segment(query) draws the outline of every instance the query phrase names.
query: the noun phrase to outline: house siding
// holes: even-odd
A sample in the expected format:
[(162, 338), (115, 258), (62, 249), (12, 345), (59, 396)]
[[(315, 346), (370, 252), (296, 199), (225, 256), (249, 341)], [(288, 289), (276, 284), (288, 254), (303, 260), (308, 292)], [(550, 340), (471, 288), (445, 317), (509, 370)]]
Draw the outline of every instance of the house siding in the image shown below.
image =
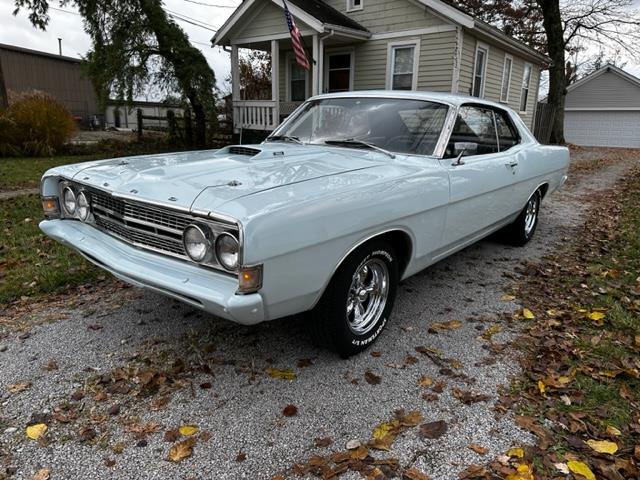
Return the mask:
[[(282, 9), (270, 2), (266, 3), (259, 3), (252, 7), (250, 11), (246, 14), (248, 18), (254, 17), (251, 21), (243, 22), (241, 26), (234, 31), (232, 35), (233, 38), (252, 38), (270, 35), (279, 35), (286, 37), (289, 33), (288, 29)], [(307, 34), (311, 31), (310, 27), (300, 20), (296, 18), (296, 24), (303, 34)]]
[[(509, 53), (513, 58), (512, 72), (510, 81), (508, 102), (503, 102), (520, 114), (524, 122), (531, 128), (533, 124), (534, 115), (538, 94), (540, 69), (538, 65), (526, 61), (515, 53), (506, 51), (492, 43), (483, 40), (480, 42), (488, 45), (489, 49), (486, 71), (484, 97), (486, 99), (500, 102), (505, 54)], [(478, 41), (476, 37), (465, 31), (464, 36), (459, 85), (459, 94), (470, 95), (472, 91), (472, 78), (475, 61), (475, 51)], [(526, 112), (519, 112), (521, 91), (525, 63), (531, 63), (532, 71)]]
[(566, 95), (565, 102), (565, 108), (595, 108), (599, 109), (608, 108), (640, 108), (640, 87), (612, 72), (605, 72), (571, 91)]
[(451, 92), (454, 63), (454, 59), (456, 44), (456, 31), (451, 31), (422, 35), (421, 40), (420, 62), (419, 67), (418, 90), (428, 90), (442, 92)]
[(422, 28), (440, 25), (449, 23), (430, 12), (427, 8), (406, 0), (363, 0), (363, 9), (350, 12), (346, 12), (347, 0), (326, 0), (329, 5), (348, 16), (373, 33), (382, 33), (399, 30), (405, 30), (415, 28)]

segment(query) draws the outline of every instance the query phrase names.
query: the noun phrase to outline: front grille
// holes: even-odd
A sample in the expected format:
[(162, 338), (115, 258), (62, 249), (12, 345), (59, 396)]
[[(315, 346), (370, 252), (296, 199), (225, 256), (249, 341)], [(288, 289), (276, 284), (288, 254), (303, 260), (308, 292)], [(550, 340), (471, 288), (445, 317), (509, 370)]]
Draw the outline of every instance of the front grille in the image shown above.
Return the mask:
[(137, 246), (146, 247), (182, 257), (187, 257), (182, 241), (182, 231), (192, 222), (189, 218), (175, 213), (137, 203), (127, 202), (100, 191), (91, 191), (90, 196), (92, 209), (97, 227)]

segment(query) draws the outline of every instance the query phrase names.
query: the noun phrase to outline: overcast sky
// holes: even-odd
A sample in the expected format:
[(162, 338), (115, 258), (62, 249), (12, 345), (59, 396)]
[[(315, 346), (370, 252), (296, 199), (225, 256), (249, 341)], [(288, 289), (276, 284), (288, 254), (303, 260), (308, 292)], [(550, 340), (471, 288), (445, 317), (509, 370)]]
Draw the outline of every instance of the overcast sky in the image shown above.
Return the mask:
[[(17, 16), (13, 17), (14, 4), (13, 0), (0, 0), (0, 42), (52, 53), (58, 53), (58, 37), (63, 38), (63, 54), (78, 58), (87, 52), (90, 47), (90, 40), (83, 30), (81, 17), (70, 6), (63, 9), (50, 9), (51, 22), (45, 32), (34, 28), (29, 22), (25, 11), (21, 11)], [(218, 47), (211, 49), (210, 40), (216, 30), (229, 17), (242, 0), (164, 0), (167, 12), (176, 14), (203, 26), (197, 26), (182, 20), (176, 22), (185, 30), (193, 44), (202, 51), (215, 73), (219, 87), (223, 90), (231, 89), (224, 80), (229, 76), (230, 66), (229, 54)], [(624, 69), (640, 77), (640, 66), (629, 61)], [(51, 5), (57, 8), (58, 3), (52, 0)], [(636, 0), (636, 4), (640, 4), (640, 0)]]

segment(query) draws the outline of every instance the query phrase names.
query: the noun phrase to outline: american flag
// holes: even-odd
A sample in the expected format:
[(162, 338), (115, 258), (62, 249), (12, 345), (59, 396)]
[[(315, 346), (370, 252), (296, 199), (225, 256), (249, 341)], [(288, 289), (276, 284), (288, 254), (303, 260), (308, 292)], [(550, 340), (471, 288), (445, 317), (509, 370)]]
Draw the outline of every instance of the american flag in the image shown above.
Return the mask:
[(287, 22), (291, 37), (294, 51), (297, 63), (304, 69), (309, 70), (310, 66), (303, 46), (301, 33), (295, 23), (294, 19), (287, 6), (286, 0), (283, 0), (285, 17)]

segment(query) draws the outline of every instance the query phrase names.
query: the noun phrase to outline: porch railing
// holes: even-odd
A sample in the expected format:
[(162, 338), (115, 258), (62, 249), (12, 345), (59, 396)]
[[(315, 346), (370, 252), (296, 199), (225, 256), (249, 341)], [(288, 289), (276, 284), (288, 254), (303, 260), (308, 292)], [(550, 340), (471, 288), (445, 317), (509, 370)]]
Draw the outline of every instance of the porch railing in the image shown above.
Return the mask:
[(253, 100), (237, 100), (233, 102), (234, 116), (234, 125), (236, 129), (264, 130), (271, 131), (275, 129), (279, 123), (279, 115), (277, 111), (277, 102), (264, 100), (257, 101)]

